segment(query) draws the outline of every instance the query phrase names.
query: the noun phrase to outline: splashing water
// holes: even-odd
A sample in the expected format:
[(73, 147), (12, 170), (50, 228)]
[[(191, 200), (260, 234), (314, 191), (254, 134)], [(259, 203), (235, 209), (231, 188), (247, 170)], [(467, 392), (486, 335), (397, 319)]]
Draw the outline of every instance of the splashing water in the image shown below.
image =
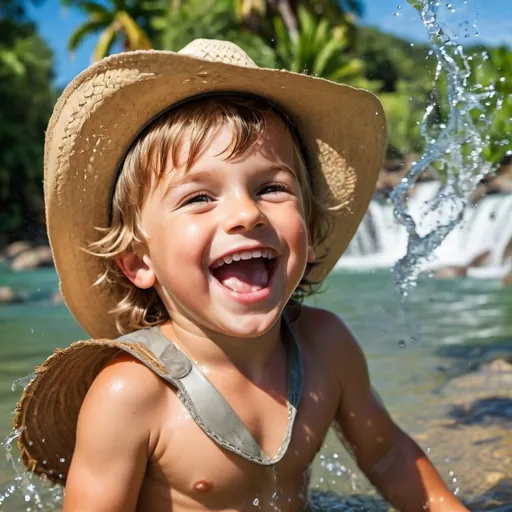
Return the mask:
[[(411, 289), (415, 286), (423, 264), (429, 260), (433, 252), (461, 220), (471, 193), (485, 175), (491, 171), (491, 165), (482, 159), (482, 152), (488, 143), (488, 136), (484, 136), (492, 121), (490, 113), (500, 108), (502, 102), (493, 85), (486, 87), (479, 84), (472, 85), (469, 80), (471, 76), (470, 67), (462, 46), (457, 41), (457, 35), (450, 35), (449, 27), (439, 22), (440, 0), (407, 0), (418, 12), (427, 30), (432, 50), (430, 52), (437, 60), (434, 82), (434, 90), (438, 95), (443, 92), (442, 82), (446, 79), (447, 120), (443, 122), (437, 121), (439, 103), (433, 99), (426, 109), (420, 125), (421, 133), (426, 142), (426, 149), (420, 160), (414, 164), (407, 175), (391, 194), (395, 218), (406, 227), (408, 234), (407, 253), (393, 268), (394, 279), (403, 300), (407, 297)], [(420, 218), (414, 219), (408, 210), (408, 197), (420, 174), (433, 165), (444, 178), (443, 184), (434, 198), (426, 203), (426, 207)], [(454, 4), (446, 4), (449, 13), (455, 12)], [(482, 60), (488, 57), (482, 53)]]
[[(37, 477), (32, 473), (25, 469), (20, 459), (13, 454), (14, 442), (22, 433), (26, 429), (23, 427), (13, 431), (0, 445), (3, 449), (5, 453), (5, 458), (15, 476), (14, 481), (9, 483), (4, 491), (0, 490), (0, 510), (4, 510), (4, 504), (8, 501), (14, 501), (21, 498), (22, 502), (25, 506), (25, 512), (31, 512), (38, 510), (54, 510), (63, 500), (63, 490), (61, 486), (50, 483), (47, 479)], [(34, 374), (16, 380), (11, 386), (11, 390), (15, 391), (16, 385), (20, 385), (24, 388), (33, 380)], [(15, 510), (21, 510), (20, 505), (16, 503), (18, 506)]]
[[(432, 54), (437, 60), (434, 82), (434, 91), (441, 92), (446, 79), (447, 118), (443, 123), (436, 119), (438, 105), (435, 97), (427, 108), (421, 123), (421, 132), (426, 142), (426, 151), (391, 195), (395, 208), (395, 218), (406, 227), (409, 236), (407, 254), (394, 266), (394, 278), (403, 299), (415, 285), (422, 266), (453, 228), (460, 222), (470, 194), (479, 182), (492, 169), (480, 156), (488, 142), (484, 134), (492, 121), (489, 111), (500, 108), (502, 101), (493, 86), (470, 85), (470, 68), (462, 46), (438, 18), (441, 0), (407, 0), (417, 10), (428, 32)], [(39, 484), (39, 478), (25, 471), (19, 459), (13, 453), (13, 443), (23, 431), (17, 429), (1, 443), (6, 455), (6, 459), (16, 477), (4, 490), (0, 489), (0, 511), (8, 501), (20, 498), (27, 512), (38, 510), (52, 510), (63, 501), (63, 489), (59, 486), (45, 487), (45, 483)], [(413, 218), (408, 209), (408, 198), (419, 176), (432, 165), (446, 178), (435, 198), (428, 202), (421, 218)], [(320, 465), (332, 480), (348, 479), (352, 491), (357, 491), (357, 475), (342, 464), (335, 453), (330, 458), (321, 459)], [(325, 493), (311, 497), (318, 510), (364, 510), (361, 505)], [(273, 471), (275, 487), (270, 498), (270, 506), (279, 511), (277, 478)], [(263, 499), (255, 497), (252, 502), (255, 510), (261, 509)], [(13, 383), (25, 387), (33, 376), (29, 376)], [(456, 12), (452, 4), (446, 4), (449, 13)], [(454, 484), (456, 480), (455, 476), (450, 474)]]

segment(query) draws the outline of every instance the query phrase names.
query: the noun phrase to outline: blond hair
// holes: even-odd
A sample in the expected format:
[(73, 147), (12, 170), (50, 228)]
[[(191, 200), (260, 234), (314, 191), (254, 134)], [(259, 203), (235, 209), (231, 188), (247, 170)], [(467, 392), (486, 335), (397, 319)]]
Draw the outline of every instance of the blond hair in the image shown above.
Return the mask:
[[(155, 289), (139, 289), (128, 280), (116, 263), (115, 258), (133, 248), (134, 244), (145, 244), (146, 237), (141, 227), (141, 210), (151, 188), (163, 179), (169, 164), (176, 169), (185, 137), (188, 137), (189, 148), (185, 166), (186, 172), (191, 168), (220, 125), (228, 122), (234, 134), (231, 143), (225, 150), (225, 160), (247, 153), (266, 129), (266, 115), (277, 109), (264, 99), (232, 95), (219, 97), (210, 97), (195, 100), (169, 110), (158, 117), (141, 133), (128, 150), (116, 183), (111, 206), (111, 222), (109, 228), (97, 228), (103, 235), (101, 239), (90, 244), (87, 251), (102, 259), (104, 271), (94, 285), (107, 287), (119, 298), (117, 304), (110, 312), (114, 315), (117, 329), (123, 333), (163, 323), (170, 317)], [(296, 158), (297, 175), (303, 198), (305, 219), (314, 249), (326, 240), (331, 226), (331, 211), (316, 200), (311, 189), (307, 168), (296, 136), (292, 134)], [(292, 302), (299, 303), (307, 296), (312, 295), (321, 283), (308, 281), (307, 273), (316, 262), (308, 265), (304, 276), (291, 298)], [(284, 119), (287, 126), (291, 126), (288, 120)]]

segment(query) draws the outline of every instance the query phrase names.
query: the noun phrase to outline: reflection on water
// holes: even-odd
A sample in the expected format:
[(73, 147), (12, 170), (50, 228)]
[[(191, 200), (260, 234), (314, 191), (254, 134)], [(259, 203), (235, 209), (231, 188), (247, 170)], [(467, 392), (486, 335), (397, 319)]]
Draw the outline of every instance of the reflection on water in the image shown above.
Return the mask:
[[(464, 409), (464, 403), (454, 403), (463, 396), (463, 389), (447, 385), (449, 379), (476, 367), (480, 362), (511, 356), (512, 324), (512, 291), (493, 281), (469, 280), (436, 281), (431, 279), (422, 280), (410, 300), (408, 316), (417, 333), (414, 340), (408, 337), (404, 312), (394, 288), (389, 271), (361, 273), (338, 273), (330, 276), (323, 292), (311, 302), (337, 312), (348, 322), (363, 346), (368, 359), (373, 382), (396, 421), (416, 438), (437, 464), (443, 476), (455, 490), (459, 486), (462, 498), (476, 499), (492, 487), (492, 472), (511, 476), (510, 460), (505, 467), (506, 447), (512, 440), (503, 429), (510, 403), (482, 399), (472, 404), (473, 409)], [(76, 340), (85, 337), (63, 305), (54, 305), (48, 298), (30, 303), (0, 306), (0, 438), (5, 438), (10, 432), (12, 413), (20, 387), (13, 393), (10, 388), (13, 381), (28, 374), (57, 347), (63, 347)], [(325, 446), (313, 467), (312, 489), (328, 492), (334, 491), (350, 497), (339, 510), (385, 510), (385, 506), (359, 472), (334, 436), (329, 435)], [(12, 274), (0, 269), (0, 280), (21, 291), (49, 296), (57, 289), (57, 278), (51, 269), (22, 274)], [(0, 465), (0, 494), (6, 492), (15, 475), (11, 465), (1, 456)], [(26, 510), (23, 496), (9, 498), (8, 512), (20, 512)], [(332, 501), (332, 493), (314, 499)], [(497, 497), (501, 488), (493, 491)]]

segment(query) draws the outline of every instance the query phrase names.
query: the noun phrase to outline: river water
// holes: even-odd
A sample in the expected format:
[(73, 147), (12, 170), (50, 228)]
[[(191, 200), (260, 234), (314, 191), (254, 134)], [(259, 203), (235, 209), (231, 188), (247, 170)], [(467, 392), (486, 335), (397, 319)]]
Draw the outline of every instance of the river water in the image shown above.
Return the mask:
[[(336, 311), (347, 321), (360, 341), (368, 358), (373, 384), (378, 390), (395, 420), (417, 439), (434, 460), (444, 478), (461, 497), (475, 503), (492, 483), (492, 472), (512, 477), (509, 455), (504, 452), (508, 438), (499, 425), (480, 425), (465, 442), (462, 431), (432, 431), (443, 427), (443, 422), (449, 422), (451, 404), (458, 397), (443, 392), (444, 386), (452, 379), (477, 367), (482, 361), (510, 357), (512, 353), (512, 289), (490, 280), (422, 280), (410, 298), (408, 317), (411, 327), (407, 330), (404, 311), (388, 270), (361, 272), (336, 272), (328, 278), (324, 291), (309, 302)], [(21, 390), (11, 391), (12, 381), (32, 372), (34, 366), (40, 363), (57, 347), (63, 347), (85, 336), (63, 304), (54, 304), (48, 297), (57, 290), (57, 278), (52, 268), (14, 274), (0, 266), (0, 283), (25, 293), (31, 300), (26, 303), (0, 306), (0, 438), (9, 435), (13, 408)], [(348, 510), (386, 510), (385, 506), (371, 497), (374, 493), (337, 443), (328, 437), (326, 446), (314, 464), (312, 487), (335, 491), (363, 504)], [(15, 476), (9, 464), (0, 453), (0, 497)], [(19, 512), (28, 510), (21, 496), (13, 496), (5, 500), (0, 510)], [(475, 475), (475, 456), (483, 458), (478, 464), (484, 473)], [(502, 506), (498, 496), (494, 501)]]

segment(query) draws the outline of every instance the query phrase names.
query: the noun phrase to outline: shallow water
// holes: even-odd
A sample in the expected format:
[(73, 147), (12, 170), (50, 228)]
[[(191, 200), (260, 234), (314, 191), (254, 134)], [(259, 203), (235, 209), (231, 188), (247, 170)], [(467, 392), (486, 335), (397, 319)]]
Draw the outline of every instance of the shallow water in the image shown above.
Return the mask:
[[(338, 273), (330, 276), (323, 292), (310, 302), (339, 313), (349, 324), (360, 341), (368, 358), (373, 382), (396, 421), (419, 440), (439, 466), (442, 475), (463, 498), (475, 500), (483, 493), (482, 477), (475, 474), (475, 456), (482, 456), (480, 467), (487, 472), (497, 471), (511, 478), (510, 455), (500, 452), (508, 440), (501, 425), (477, 425), (478, 430), (464, 430), (468, 436), (468, 448), (462, 449), (461, 431), (439, 430), (450, 413), (449, 399), (442, 391), (445, 383), (477, 366), (480, 362), (510, 356), (512, 352), (512, 288), (505, 288), (495, 281), (467, 280), (438, 281), (430, 279), (422, 280), (410, 298), (408, 318), (414, 339), (408, 338), (405, 315), (388, 271), (361, 273)], [(63, 305), (54, 305), (48, 297), (57, 290), (57, 279), (52, 269), (15, 274), (0, 267), (0, 283), (24, 292), (35, 300), (26, 303), (0, 306), (0, 439), (9, 435), (13, 409), (20, 390), (10, 391), (13, 380), (32, 372), (34, 366), (40, 363), (57, 347), (62, 347), (85, 336)], [(312, 487), (351, 495), (348, 510), (386, 510), (385, 505), (371, 496), (371, 488), (357, 471), (337, 441), (328, 438), (326, 447), (314, 465)], [(15, 475), (0, 453), (0, 495)], [(27, 510), (23, 500), (11, 498), (0, 509), (12, 512)], [(477, 451), (477, 455), (467, 451), (472, 447)], [(504, 504), (498, 500), (496, 506)]]

